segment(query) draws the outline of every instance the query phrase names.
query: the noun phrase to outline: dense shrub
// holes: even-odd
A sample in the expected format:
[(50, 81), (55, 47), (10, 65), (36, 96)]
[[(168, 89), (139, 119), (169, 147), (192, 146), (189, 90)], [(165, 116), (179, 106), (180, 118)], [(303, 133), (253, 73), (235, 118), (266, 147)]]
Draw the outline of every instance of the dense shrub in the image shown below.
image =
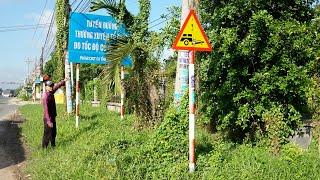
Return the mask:
[(31, 95), (23, 88), (18, 92), (18, 96), (17, 97), (22, 100), (25, 101), (29, 100), (31, 97)]
[[(312, 24), (314, 16), (313, 1), (246, 1), (242, 0), (228, 1), (213, 1), (207, 0), (201, 2), (201, 22), (205, 24), (206, 32), (214, 47), (214, 51), (210, 54), (199, 54), (201, 65), (201, 98), (203, 102), (202, 111), (205, 117), (203, 122), (211, 125), (212, 129), (222, 132), (231, 139), (241, 141), (245, 139), (257, 140), (266, 135), (275, 136), (267, 126), (270, 125), (279, 130), (278, 138), (282, 139), (295, 129), (301, 122), (303, 118), (309, 118), (313, 115), (309, 108), (307, 94), (311, 87), (311, 78), (317, 70), (317, 55), (319, 43), (318, 27)], [(279, 125), (267, 121), (266, 114), (271, 117), (281, 116)], [(276, 114), (272, 113), (277, 110)]]

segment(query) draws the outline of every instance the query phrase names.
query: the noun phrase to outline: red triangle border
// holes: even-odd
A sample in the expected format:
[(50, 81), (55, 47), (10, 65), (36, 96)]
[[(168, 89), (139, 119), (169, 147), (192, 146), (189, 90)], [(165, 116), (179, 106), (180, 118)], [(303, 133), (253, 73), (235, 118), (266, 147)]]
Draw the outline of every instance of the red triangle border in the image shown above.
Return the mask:
[[(177, 36), (176, 37), (175, 41), (172, 47), (173, 49), (178, 50), (182, 50), (199, 51), (207, 51), (211, 52), (212, 50), (211, 44), (209, 42), (208, 38), (205, 33), (198, 19), (197, 15), (196, 15), (194, 10), (192, 9), (191, 9), (184, 23)], [(198, 26), (199, 27), (202, 34), (206, 42), (209, 46), (208, 48), (204, 48), (190, 47), (183, 47), (177, 46), (178, 43), (188, 22), (192, 15), (193, 15)]]

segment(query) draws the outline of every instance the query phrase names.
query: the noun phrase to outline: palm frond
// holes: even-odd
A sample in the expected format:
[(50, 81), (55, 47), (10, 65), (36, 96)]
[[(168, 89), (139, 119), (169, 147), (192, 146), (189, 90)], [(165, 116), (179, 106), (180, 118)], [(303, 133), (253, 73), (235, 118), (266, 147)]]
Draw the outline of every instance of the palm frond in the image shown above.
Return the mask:
[(113, 38), (107, 46), (106, 51), (107, 66), (106, 64), (106, 66), (103, 70), (101, 74), (102, 78), (102, 84), (107, 88), (109, 92), (113, 92), (115, 96), (116, 95), (119, 95), (121, 90), (120, 69), (122, 61), (125, 58), (131, 54), (133, 49), (133, 42), (128, 37), (124, 36), (125, 37), (118, 37), (114, 39)]
[(97, 0), (91, 3), (90, 12), (96, 11), (101, 9), (105, 9), (110, 15), (116, 18), (118, 18), (121, 12), (121, 8), (124, 7), (124, 11), (123, 22), (124, 23), (126, 27), (131, 27), (133, 24), (134, 20), (134, 16), (129, 12), (125, 6), (121, 6), (121, 2), (119, 3), (118, 4), (116, 0)]
[(115, 16), (119, 14), (120, 10), (118, 5), (116, 1), (114, 0), (97, 0), (93, 2), (91, 2), (90, 12), (91, 10), (91, 12), (96, 11), (102, 9), (104, 9), (108, 11), (110, 15)]

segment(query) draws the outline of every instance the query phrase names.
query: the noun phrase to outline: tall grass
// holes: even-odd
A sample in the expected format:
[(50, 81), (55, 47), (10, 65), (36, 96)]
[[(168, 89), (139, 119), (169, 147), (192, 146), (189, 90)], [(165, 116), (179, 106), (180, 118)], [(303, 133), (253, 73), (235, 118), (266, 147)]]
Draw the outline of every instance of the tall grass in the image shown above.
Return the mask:
[[(171, 128), (161, 126), (155, 130), (149, 129), (137, 131), (133, 128), (134, 118), (129, 116), (124, 120), (120, 120), (119, 115), (101, 108), (82, 107), (81, 112), (80, 129), (75, 129), (75, 118), (63, 113), (62, 107), (58, 107), (57, 127), (58, 125), (57, 148), (41, 149), (41, 143), (43, 130), (42, 109), (40, 105), (25, 105), (20, 110), (27, 119), (21, 129), (31, 153), (26, 171), (32, 175), (32, 179), (320, 179), (320, 158), (315, 148), (308, 151), (304, 151), (290, 144), (283, 147), (280, 157), (275, 157), (269, 153), (269, 149), (264, 146), (252, 146), (248, 144), (238, 145), (224, 141), (219, 136), (209, 134), (200, 128), (197, 129), (197, 171), (193, 174), (189, 174), (188, 169), (186, 135), (174, 129), (181, 127), (176, 124)], [(158, 134), (169, 130), (176, 134), (171, 135), (167, 133)], [(163, 123), (168, 127), (175, 123)]]

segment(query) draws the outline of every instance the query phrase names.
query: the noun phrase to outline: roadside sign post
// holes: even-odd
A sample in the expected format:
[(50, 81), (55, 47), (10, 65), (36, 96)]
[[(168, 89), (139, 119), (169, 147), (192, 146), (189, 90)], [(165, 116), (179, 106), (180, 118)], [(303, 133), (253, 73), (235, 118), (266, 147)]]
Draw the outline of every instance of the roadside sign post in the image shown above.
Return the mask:
[(121, 110), (120, 108), (121, 120), (124, 118), (125, 109), (124, 111), (124, 66), (121, 66), (121, 108), (120, 106)]
[(196, 121), (195, 112), (196, 108), (195, 97), (195, 56), (195, 51), (207, 51), (211, 52), (212, 48), (204, 31), (200, 24), (200, 23), (194, 10), (190, 10), (189, 14), (186, 19), (184, 23), (177, 36), (173, 45), (173, 49), (178, 50), (189, 50), (189, 79), (189, 172), (194, 172), (196, 168), (195, 149), (195, 119)]
[(190, 51), (189, 56), (190, 56), (189, 59), (189, 171), (191, 172), (195, 171), (195, 78), (194, 67), (195, 55), (195, 51)]
[(79, 126), (79, 122), (80, 110), (80, 88), (79, 79), (80, 65), (78, 62), (76, 65), (76, 128), (80, 127)]

